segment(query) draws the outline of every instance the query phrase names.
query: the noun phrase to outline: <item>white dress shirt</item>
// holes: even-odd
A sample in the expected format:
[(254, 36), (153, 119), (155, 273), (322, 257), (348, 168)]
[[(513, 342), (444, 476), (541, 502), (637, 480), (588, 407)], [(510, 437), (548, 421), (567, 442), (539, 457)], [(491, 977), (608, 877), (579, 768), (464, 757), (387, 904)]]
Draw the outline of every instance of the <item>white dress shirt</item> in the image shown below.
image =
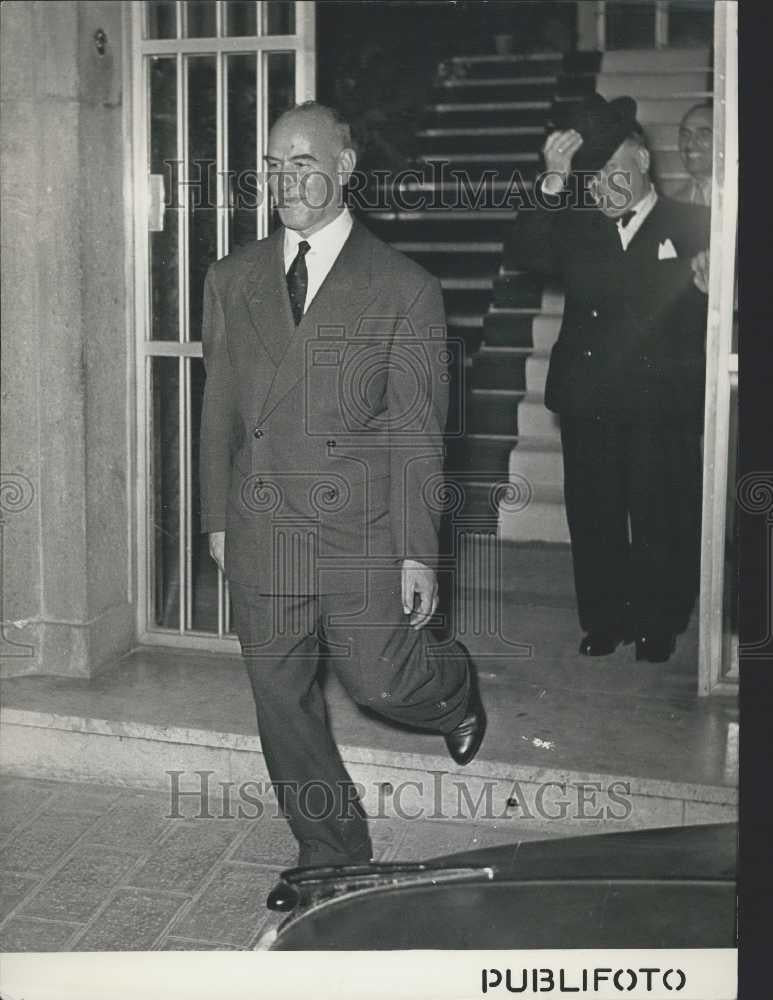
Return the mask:
[(654, 187), (650, 187), (649, 192), (630, 210), (635, 213), (624, 227), (618, 220), (617, 228), (624, 252), (656, 204), (658, 197)]
[(284, 244), (284, 265), (286, 274), (298, 251), (298, 244), (305, 239), (311, 246), (305, 257), (308, 276), (308, 281), (304, 309), (305, 313), (339, 255), (352, 229), (353, 221), (348, 208), (344, 207), (338, 216), (314, 234), (307, 238), (297, 231), (285, 227)]

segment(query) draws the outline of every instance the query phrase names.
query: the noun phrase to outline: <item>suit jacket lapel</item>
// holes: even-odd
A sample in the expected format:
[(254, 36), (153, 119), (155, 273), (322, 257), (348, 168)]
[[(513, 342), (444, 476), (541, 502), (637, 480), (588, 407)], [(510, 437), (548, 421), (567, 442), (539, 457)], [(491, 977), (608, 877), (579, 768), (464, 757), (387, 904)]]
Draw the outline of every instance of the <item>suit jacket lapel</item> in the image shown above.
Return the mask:
[(295, 328), (287, 292), (283, 252), (284, 230), (280, 227), (267, 239), (268, 263), (259, 273), (249, 273), (244, 291), (251, 320), (274, 364), (278, 367), (284, 356)]
[(269, 393), (261, 413), (261, 419), (265, 419), (281, 400), (305, 376), (307, 347), (310, 341), (324, 334), (325, 327), (329, 328), (332, 336), (339, 338), (347, 334), (347, 325), (361, 313), (371, 296), (371, 248), (368, 243), (366, 230), (356, 220), (351, 232), (339, 255), (303, 317), (299, 326), (295, 329), (285, 286), (284, 293), (283, 312), (289, 316), (290, 329), (286, 336), (286, 350), (283, 354)]

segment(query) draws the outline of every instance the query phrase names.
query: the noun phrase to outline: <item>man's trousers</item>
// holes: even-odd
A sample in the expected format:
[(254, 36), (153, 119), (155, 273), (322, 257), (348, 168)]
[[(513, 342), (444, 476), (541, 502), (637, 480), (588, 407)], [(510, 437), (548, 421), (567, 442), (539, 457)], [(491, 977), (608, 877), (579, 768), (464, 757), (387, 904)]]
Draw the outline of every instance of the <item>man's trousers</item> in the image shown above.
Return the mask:
[(470, 690), (469, 655), (458, 642), (440, 642), (426, 628), (411, 630), (402, 609), (399, 572), (390, 571), (359, 593), (311, 596), (269, 596), (235, 584), (230, 587), (237, 630), (256, 705), (258, 729), (268, 771), (281, 807), (300, 846), (299, 865), (341, 864), (371, 861), (372, 850), (364, 811), (328, 727), (324, 700), (318, 678), (319, 657), (321, 652), (355, 703), (389, 720), (439, 734), (449, 733), (464, 718)]
[(561, 416), (566, 511), (570, 531), (580, 625), (587, 631), (632, 632), (637, 635), (678, 634), (686, 628), (698, 589), (701, 509), (701, 470), (700, 437), (696, 431), (644, 422)]

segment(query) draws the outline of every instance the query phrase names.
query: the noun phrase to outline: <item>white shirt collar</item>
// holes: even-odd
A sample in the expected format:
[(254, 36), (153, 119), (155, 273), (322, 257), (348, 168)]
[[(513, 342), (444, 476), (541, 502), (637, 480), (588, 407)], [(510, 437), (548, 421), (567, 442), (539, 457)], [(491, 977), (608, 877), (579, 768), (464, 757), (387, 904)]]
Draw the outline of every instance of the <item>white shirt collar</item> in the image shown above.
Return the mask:
[(297, 231), (285, 227), (284, 248), (285, 264), (287, 268), (297, 254), (298, 246), (301, 241), (306, 240), (310, 245), (310, 249), (307, 255), (307, 262), (312, 255), (318, 255), (322, 258), (328, 258), (332, 257), (331, 266), (344, 244), (351, 230), (353, 222), (351, 214), (346, 205), (341, 212), (332, 220), (319, 230), (307, 238)]
[[(337, 217), (307, 238), (310, 248), (305, 257), (307, 272), (307, 290), (304, 305), (304, 313), (306, 311), (330, 272), (350, 234), (354, 221), (346, 205)], [(284, 267), (287, 272), (297, 254), (299, 243), (306, 238), (299, 232), (285, 228), (284, 241)]]
[(624, 227), (618, 219), (617, 226), (623, 249), (626, 249), (654, 207), (659, 197), (653, 185), (649, 191), (631, 210), (635, 214)]

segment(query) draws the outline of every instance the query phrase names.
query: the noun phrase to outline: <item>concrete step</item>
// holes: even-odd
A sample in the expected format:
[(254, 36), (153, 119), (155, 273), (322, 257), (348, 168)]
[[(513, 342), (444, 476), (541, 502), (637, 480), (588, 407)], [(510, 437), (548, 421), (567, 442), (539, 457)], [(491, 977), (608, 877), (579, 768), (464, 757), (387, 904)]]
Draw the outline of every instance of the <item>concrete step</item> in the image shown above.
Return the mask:
[(377, 211), (365, 213), (363, 218), (366, 225), (387, 242), (417, 242), (430, 240), (466, 242), (488, 242), (494, 240), (503, 240), (507, 229), (515, 216), (509, 211), (495, 214), (482, 208), (477, 211), (465, 208), (454, 211), (442, 211), (429, 210), (418, 212), (403, 212)]
[(696, 68), (708, 68), (710, 64), (710, 54), (707, 48), (665, 48), (667, 49), (609, 50), (603, 53), (601, 61), (601, 74), (632, 72), (634, 66), (636, 72), (659, 74)]
[(525, 391), (526, 387), (525, 376), (525, 366), (528, 356), (528, 349), (501, 347), (492, 347), (483, 344), (475, 359), (472, 372), (472, 388), (493, 388)]
[[(695, 105), (711, 98), (711, 91), (700, 90), (694, 92), (667, 98), (647, 98), (637, 101), (637, 116), (640, 123), (646, 130), (652, 125), (671, 125), (676, 127), (689, 109)], [(605, 94), (599, 79), (599, 93)]]
[(491, 280), (488, 278), (488, 284), (484, 284), (485, 278), (476, 284), (463, 284), (464, 280), (472, 283), (473, 279), (462, 279), (442, 278), (441, 283), (446, 314), (485, 315), (492, 299)]
[[(514, 433), (508, 434), (472, 433), (466, 435), (462, 446), (459, 450), (459, 458), (463, 456), (463, 462), (459, 461), (454, 463), (456, 467), (464, 467), (465, 471), (480, 480), (500, 481), (506, 478), (510, 453), (517, 439)], [(449, 446), (449, 466), (453, 460)]]
[[(550, 485), (531, 484), (531, 494), (529, 502), (521, 509), (509, 509), (506, 504), (500, 504), (498, 538), (503, 541), (537, 541), (568, 544), (570, 540), (563, 501), (563, 488)], [(524, 481), (520, 473), (515, 469), (511, 471), (510, 478), (517, 486)]]
[(540, 311), (544, 314), (563, 316), (565, 297), (562, 289), (547, 283), (543, 285), (541, 298)]
[(545, 408), (544, 398), (541, 393), (527, 393), (518, 405), (518, 419), (519, 435), (523, 436), (550, 439), (558, 439), (560, 435), (558, 416)]
[(424, 163), (436, 162), (445, 159), (456, 165), (464, 166), (477, 165), (499, 169), (506, 175), (508, 167), (524, 169), (524, 165), (538, 163), (541, 158), (539, 152), (533, 150), (513, 151), (514, 150), (498, 151), (490, 150), (486, 143), (478, 143), (475, 151), (462, 148), (460, 143), (458, 148), (447, 151), (435, 151), (431, 148), (422, 153), (419, 159)]
[(638, 102), (647, 98), (669, 98), (680, 94), (704, 91), (709, 84), (708, 71), (704, 69), (664, 73), (660, 74), (639, 72), (634, 63), (629, 71), (612, 74), (605, 72), (598, 77), (599, 92), (608, 99), (627, 95), (634, 96)]
[(471, 358), (477, 353), (481, 345), (483, 332), (482, 323), (482, 317), (475, 315), (447, 315), (447, 335), (449, 346), (457, 345), (457, 349), (463, 352), (464, 357)]
[(431, 104), (426, 107), (423, 126), (427, 128), (443, 127), (445, 128), (497, 126), (544, 126), (545, 117), (550, 107), (550, 101), (459, 101), (447, 100)]
[(532, 325), (532, 339), (535, 353), (548, 354), (558, 338), (562, 321), (562, 315), (542, 312), (535, 316)]
[(544, 395), (549, 364), (550, 356), (548, 352), (541, 352), (534, 351), (529, 357), (526, 362), (525, 371), (525, 378), (526, 388), (528, 392)]
[(505, 309), (491, 308), (483, 319), (485, 343), (490, 346), (516, 346), (529, 349), (533, 347), (532, 332), (533, 322), (537, 314), (535, 309)]
[(558, 79), (547, 77), (536, 78), (532, 77), (493, 77), (487, 78), (448, 79), (439, 84), (434, 90), (434, 100), (439, 103), (451, 102), (456, 103), (467, 101), (478, 103), (490, 101), (551, 101), (556, 89)]
[(509, 471), (524, 477), (534, 487), (550, 486), (563, 489), (563, 461), (560, 440), (546, 440), (525, 438), (521, 436), (510, 454)]
[(467, 245), (461, 243), (450, 245), (403, 241), (393, 244), (395, 248), (402, 251), (432, 274), (442, 279), (448, 277), (472, 278), (477, 276), (492, 279), (498, 271), (501, 255), (501, 250), (496, 249), (496, 244), (471, 243)]
[[(379, 853), (380, 859), (414, 859), (407, 845), (422, 826), (423, 858), (479, 846), (531, 838), (580, 835), (621, 829), (620, 819), (591, 818), (587, 788), (609, 789), (614, 781), (630, 806), (626, 829), (731, 821), (737, 812), (737, 789), (728, 784), (688, 781), (661, 777), (663, 767), (651, 749), (643, 767), (629, 749), (625, 760), (615, 759), (623, 735), (607, 740), (607, 754), (584, 753), (596, 766), (585, 766), (575, 751), (583, 713), (609, 727), (611, 711), (615, 732), (630, 732), (621, 703), (598, 692), (571, 694), (551, 686), (548, 698), (535, 699), (545, 682), (529, 660), (531, 646), (511, 641), (509, 656), (480, 662), (479, 675), (489, 718), (485, 750), (464, 770), (451, 763), (437, 735), (407, 736), (379, 722), (372, 723), (369, 743), (340, 740), (341, 757), (353, 780), (361, 785), (363, 804), (370, 817), (374, 845), (388, 834), (398, 837), (398, 844), (377, 844), (381, 848), (397, 847), (397, 855)], [(56, 712), (56, 698), (48, 711), (8, 707), (3, 710), (4, 748), (3, 771), (6, 781), (21, 776), (47, 782), (92, 782), (83, 796), (92, 816), (109, 791), (162, 792), (165, 818), (173, 802), (171, 774), (177, 772), (177, 790), (189, 796), (176, 804), (186, 816), (203, 816), (189, 826), (216, 824), (218, 815), (237, 816), (240, 807), (252, 823), (259, 803), (268, 818), (275, 808), (259, 739), (250, 730), (190, 726), (169, 701), (169, 692), (154, 678), (153, 690), (160, 706), (171, 710), (168, 724), (133, 719), (132, 710), (107, 713), (87, 710), (64, 716)], [(539, 631), (549, 632), (546, 616), (551, 616), (553, 641), (568, 650), (561, 673), (574, 678), (589, 666), (572, 654), (577, 632), (573, 610), (543, 607)], [(135, 805), (125, 820), (116, 809), (108, 830), (135, 855), (138, 831), (141, 843), (158, 819), (158, 808), (141, 813)], [(251, 699), (240, 678), (241, 665), (224, 669), (212, 655), (209, 682), (199, 685), (208, 701), (220, 700), (222, 680), (246, 702)], [(637, 744), (647, 748), (647, 732), (658, 732), (660, 708), (656, 702), (637, 712)], [(49, 811), (37, 844), (49, 840), (66, 814), (61, 806)], [(283, 865), (293, 864), (294, 846), (286, 826), (265, 832), (288, 850)], [(676, 713), (690, 724), (691, 752), (699, 757), (703, 732), (683, 709)], [(344, 694), (331, 690), (332, 716), (348, 723)], [(511, 692), (504, 678), (522, 668), (531, 681)], [(570, 802), (573, 794), (576, 804), (559, 819), (561, 802)], [(517, 623), (527, 639), (533, 636), (521, 614)], [(222, 791), (230, 789), (230, 808), (223, 812)], [(148, 829), (131, 829), (131, 818), (145, 822)], [(409, 790), (400, 803), (393, 792), (397, 788)], [(585, 808), (578, 811), (576, 803), (583, 792)], [(407, 803), (416, 822), (406, 821)], [(516, 795), (519, 809), (507, 806)]]
[(432, 128), (422, 130), (417, 133), (423, 155), (434, 159), (461, 150), (472, 151), (484, 149), (514, 155), (537, 151), (544, 142), (545, 129), (541, 126), (497, 126), (491, 125), (486, 127)]
[(540, 277), (529, 272), (516, 272), (508, 271), (499, 273), (494, 282), (494, 304), (499, 308), (533, 308), (539, 306), (542, 300), (543, 291)]
[(517, 434), (517, 405), (524, 393), (518, 389), (502, 388), (472, 388), (469, 396), (466, 421), (466, 430), (473, 434), (492, 434), (513, 436)]

